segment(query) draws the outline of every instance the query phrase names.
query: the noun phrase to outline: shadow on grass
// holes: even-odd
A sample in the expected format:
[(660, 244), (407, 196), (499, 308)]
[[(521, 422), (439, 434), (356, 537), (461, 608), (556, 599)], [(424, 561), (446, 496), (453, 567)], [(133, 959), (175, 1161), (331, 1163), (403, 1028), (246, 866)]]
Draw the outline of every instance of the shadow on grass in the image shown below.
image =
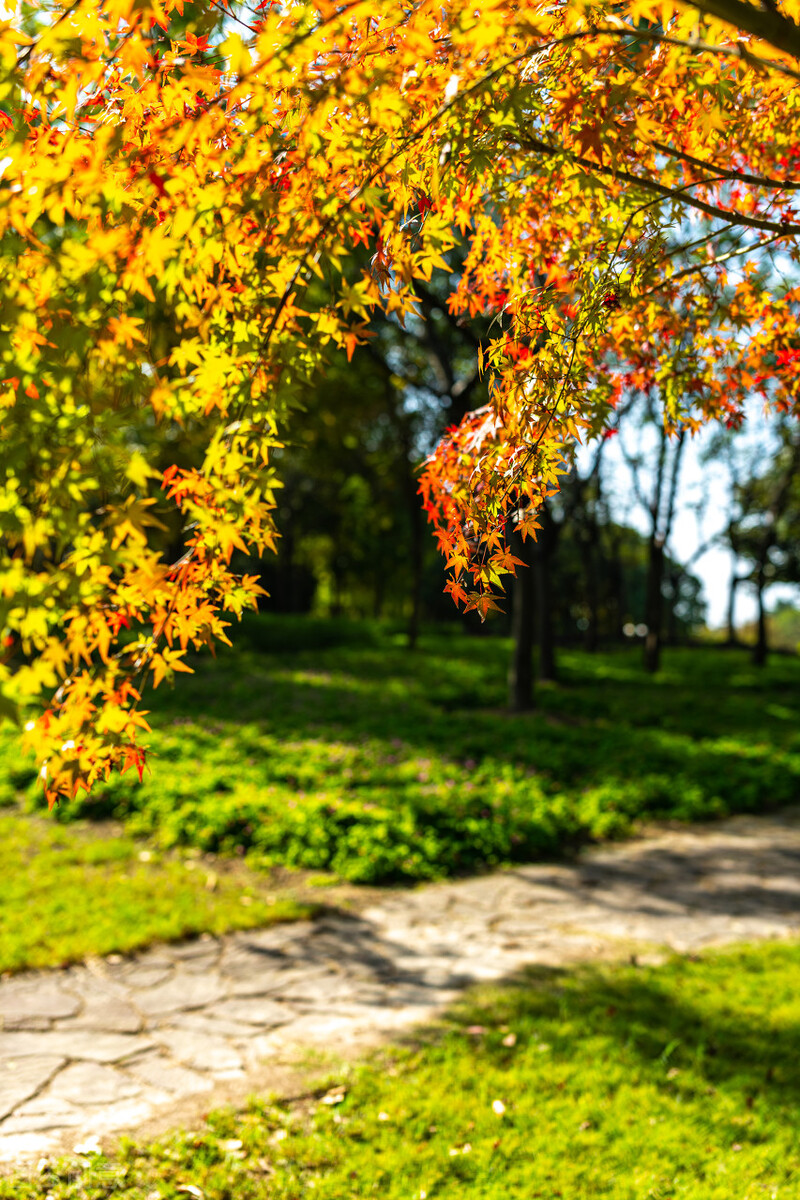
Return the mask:
[[(573, 1060), (583, 1046), (610, 1057), (622, 1050), (630, 1070), (643, 1069), (663, 1088), (683, 1100), (708, 1095), (708, 1087), (738, 1093), (745, 1113), (759, 1096), (793, 1109), (800, 1099), (800, 1010), (795, 989), (800, 980), (800, 952), (796, 946), (765, 958), (757, 949), (712, 953), (700, 959), (675, 959), (662, 968), (531, 968), (501, 985), (481, 989), (465, 998), (450, 1014), (450, 1027), (474, 1047), (476, 1066), (487, 1055), (501, 1062), (510, 1057), (497, 1030), (506, 1025), (517, 1031), (518, 1040), (534, 1037), (548, 1046), (548, 1060), (553, 1066)], [(777, 994), (771, 980), (770, 963), (784, 969), (789, 959), (791, 986), (782, 978)], [(488, 1032), (482, 1040), (468, 1033), (481, 1025)]]

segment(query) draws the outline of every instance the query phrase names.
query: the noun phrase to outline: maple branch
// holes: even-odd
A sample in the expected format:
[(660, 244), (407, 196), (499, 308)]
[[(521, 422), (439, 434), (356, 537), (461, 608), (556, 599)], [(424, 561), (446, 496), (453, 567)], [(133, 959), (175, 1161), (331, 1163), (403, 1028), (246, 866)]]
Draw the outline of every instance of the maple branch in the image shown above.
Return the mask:
[(705, 53), (719, 57), (738, 58), (747, 65), (776, 71), (800, 80), (800, 72), (777, 60), (765, 58), (752, 52), (740, 42), (724, 46), (704, 41), (699, 38), (679, 38), (655, 29), (638, 28), (621, 23), (613, 26), (596, 26), (574, 31), (550, 40), (540, 47), (521, 56), (517, 61), (543, 53), (551, 49), (578, 41), (601, 36), (654, 42), (687, 50), (700, 54)]
[[(51, 25), (47, 28), (47, 34), (50, 35), (66, 20), (76, 11), (80, 4), (81, 0), (72, 0), (68, 7), (63, 10)], [(34, 50), (39, 45), (38, 40), (34, 40), (18, 55), (16, 63), (17, 67), (24, 64), (30, 57)]]
[[(217, 2), (217, 0), (209, 0), (211, 6), (218, 11), (227, 19), (231, 19), (238, 24), (250, 32), (255, 32), (253, 27)], [(248, 9), (248, 12), (252, 12), (255, 17), (254, 10)]]
[(666, 547), (672, 531), (678, 488), (683, 450), (685, 445), (686, 430), (683, 426), (678, 432), (677, 441), (673, 458), (672, 469), (669, 488), (667, 510), (663, 528), (663, 539), (662, 544)]
[(729, 223), (721, 228), (713, 230), (690, 242), (678, 245), (663, 255), (665, 260), (687, 253), (692, 250), (709, 243), (720, 237), (735, 227)]
[(653, 141), (649, 143), (654, 149), (683, 161), (702, 170), (711, 170), (718, 174), (720, 178), (743, 182), (759, 187), (771, 188), (781, 190), (795, 190), (800, 189), (800, 182), (785, 181), (753, 175), (739, 170), (728, 170), (715, 164), (697, 158), (662, 142)]
[(751, 217), (728, 210), (699, 199), (688, 194), (687, 188), (715, 182), (715, 179), (700, 180), (674, 188), (649, 178), (640, 176), (621, 168), (615, 168), (599, 163), (594, 163), (582, 156), (558, 147), (531, 136), (522, 134), (514, 136), (517, 144), (526, 149), (552, 157), (562, 156), (590, 174), (594, 173), (607, 176), (617, 181), (626, 182), (652, 192), (666, 200), (680, 201), (710, 216), (724, 220), (732, 225), (743, 225), (784, 236), (800, 234), (800, 224), (785, 221), (777, 222), (763, 218)]
[(757, 8), (743, 0), (694, 0), (691, 4), (685, 6), (693, 8), (707, 15), (713, 16), (752, 35), (760, 41), (765, 42), (781, 52), (800, 58), (800, 27), (790, 18), (772, 8)]
[[(506, 520), (504, 506), (517, 482), (529, 465), (554, 418), (565, 392), (574, 364), (578, 342), (583, 333), (592, 313), (587, 311), (586, 317), (569, 336), (571, 347), (569, 360), (555, 401), (551, 409), (547, 410), (547, 418), (538, 435), (526, 452), (514, 471), (512, 477), (500, 499), (501, 513), (493, 528), (489, 530), (487, 537), (502, 527)], [(614, 249), (604, 273), (603, 281), (609, 278), (615, 261), (634, 218), (655, 204), (658, 200), (651, 200), (640, 205), (630, 213), (621, 231)], [(485, 565), (488, 548), (488, 542), (485, 536), (482, 554), (482, 564)]]
[(643, 299), (659, 291), (680, 279), (704, 271), (730, 259), (764, 248), (780, 240), (780, 234), (749, 245), (745, 247), (739, 247), (706, 263), (696, 264), (683, 269), (637, 296), (636, 299)]

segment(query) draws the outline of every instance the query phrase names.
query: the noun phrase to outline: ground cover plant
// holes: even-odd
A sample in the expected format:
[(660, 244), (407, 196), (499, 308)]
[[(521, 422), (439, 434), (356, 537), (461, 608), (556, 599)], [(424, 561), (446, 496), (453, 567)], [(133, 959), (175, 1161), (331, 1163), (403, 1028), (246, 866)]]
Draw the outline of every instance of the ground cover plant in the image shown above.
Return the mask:
[[(140, 786), (130, 773), (77, 802), (62, 802), (55, 819), (113, 818), (160, 850), (183, 847), (247, 858), (250, 864), (329, 871), (346, 880), (369, 883), (421, 880), (570, 852), (591, 839), (626, 835), (646, 818), (702, 819), (790, 804), (800, 796), (800, 663), (781, 657), (764, 671), (754, 670), (743, 653), (709, 649), (672, 650), (658, 677), (644, 677), (636, 649), (598, 654), (564, 651), (562, 684), (541, 689), (539, 711), (512, 717), (503, 707), (508, 644), (500, 638), (469, 637), (447, 630), (427, 634), (416, 654), (408, 654), (401, 635), (380, 624), (259, 617), (245, 626), (237, 650), (194, 661), (195, 676), (183, 676), (173, 692), (161, 688), (150, 698), (154, 771)], [(27, 804), (42, 803), (31, 766), (21, 767), (9, 737), (0, 768), (6, 796), (27, 788)]]
[(149, 1145), (124, 1144), (120, 1153), (43, 1165), (36, 1179), (0, 1179), (0, 1200), (32, 1200), (45, 1192), (53, 1200), (175, 1200), (190, 1195), (207, 1200), (289, 1200), (381, 1196), (389, 1200), (442, 1200), (465, 1196), (505, 1200), (508, 1196), (672, 1200), (789, 1200), (800, 1196), (800, 1158), (796, 1137), (800, 1011), (800, 946), (781, 943), (675, 959), (660, 967), (604, 966), (571, 971), (536, 969), (511, 985), (484, 988), (466, 997), (440, 1028), (421, 1034), (416, 1043), (384, 1052), (366, 1065), (343, 1069), (299, 1101), (255, 1100), (245, 1112), (216, 1112), (190, 1132), (174, 1133)]
[(58, 966), (93, 955), (132, 951), (156, 941), (175, 940), (202, 933), (255, 927), (309, 915), (311, 907), (300, 902), (286, 885), (276, 889), (269, 878), (250, 870), (243, 862), (211, 863), (197, 856), (165, 855), (113, 830), (92, 828), (82, 821), (67, 829), (53, 822), (8, 809), (0, 813), (0, 973), (25, 968)]

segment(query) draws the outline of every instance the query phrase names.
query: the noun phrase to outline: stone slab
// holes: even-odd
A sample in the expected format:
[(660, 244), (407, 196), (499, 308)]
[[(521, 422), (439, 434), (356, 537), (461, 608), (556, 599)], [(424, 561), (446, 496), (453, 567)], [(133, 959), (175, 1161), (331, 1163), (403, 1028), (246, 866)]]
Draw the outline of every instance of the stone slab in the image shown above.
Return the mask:
[(7, 1163), (33, 1163), (40, 1157), (51, 1150), (57, 1144), (58, 1136), (58, 1131), (29, 1132), (25, 1133), (4, 1135), (0, 1125), (0, 1162)]
[(148, 1086), (179, 1095), (189, 1095), (209, 1089), (212, 1085), (211, 1081), (202, 1075), (173, 1061), (160, 1052), (154, 1052), (137, 1060), (126, 1069), (126, 1073)]
[(211, 936), (204, 937), (177, 945), (170, 949), (170, 958), (174, 961), (185, 962), (189, 960), (206, 959), (211, 955), (218, 955), (221, 943), (218, 939)]
[(170, 965), (141, 965), (135, 964), (127, 964), (115, 977), (129, 987), (140, 989), (153, 988), (167, 981), (173, 973), (174, 968)]
[(223, 1000), (214, 1006), (215, 1017), (222, 1017), (259, 1027), (281, 1025), (291, 1018), (291, 1009), (285, 1004), (264, 997), (251, 999), (241, 998)]
[(136, 991), (134, 999), (137, 1008), (146, 1016), (156, 1016), (174, 1012), (202, 1008), (224, 998), (227, 992), (220, 980), (213, 976), (203, 975), (190, 975), (182, 972), (174, 975), (166, 982), (154, 987)]
[(40, 1096), (18, 1107), (11, 1116), (4, 1121), (1, 1127), (3, 1136), (14, 1134), (32, 1133), (80, 1127), (85, 1121), (85, 1112), (63, 1100), (48, 1096)]
[(81, 1140), (103, 1133), (113, 1134), (122, 1131), (132, 1131), (150, 1118), (155, 1110), (169, 1103), (175, 1098), (166, 1092), (151, 1090), (144, 1094), (112, 1103), (85, 1107), (85, 1134), (81, 1130)]
[(49, 1099), (66, 1101), (69, 1105), (105, 1105), (140, 1094), (143, 1088), (141, 1083), (111, 1066), (95, 1062), (76, 1062), (65, 1066), (49, 1086), (46, 1094)]
[(225, 1038), (202, 1033), (199, 1037), (193, 1031), (169, 1028), (160, 1030), (155, 1034), (159, 1043), (170, 1055), (183, 1065), (201, 1071), (239, 1071), (242, 1067), (242, 1060), (240, 1054)]
[(232, 997), (244, 997), (274, 995), (280, 993), (283, 986), (283, 978), (288, 972), (277, 970), (262, 970), (258, 972), (248, 972), (244, 971), (223, 976), (226, 983), (227, 994)]
[(11, 1028), (16, 1021), (37, 1018), (47, 1020), (73, 1016), (80, 1010), (80, 1000), (66, 992), (54, 981), (48, 980), (46, 976), (41, 976), (34, 982), (18, 982), (13, 980), (6, 982), (0, 990), (0, 1028)]
[(111, 1063), (122, 1060), (149, 1048), (151, 1041), (145, 1037), (127, 1034), (117, 1034), (85, 1029), (62, 1029), (38, 1033), (30, 1031), (14, 1032), (0, 1035), (0, 1061), (44, 1054), (61, 1057), (72, 1060), (83, 1060), (101, 1063)]
[(0, 1067), (0, 1132), (2, 1132), (2, 1120), (41, 1089), (64, 1066), (66, 1061), (62, 1056), (39, 1054), (17, 1060), (5, 1059)]
[(56, 1022), (56, 1029), (92, 1030), (104, 1033), (137, 1034), (142, 1030), (143, 1018), (128, 1000), (114, 996), (100, 997), (86, 1002), (80, 1014), (69, 1022)]
[(248, 1039), (260, 1033), (259, 1027), (218, 1016), (213, 1008), (171, 1015), (169, 1019), (161, 1024), (160, 1028), (188, 1030), (198, 1039), (205, 1035), (227, 1038), (234, 1042)]

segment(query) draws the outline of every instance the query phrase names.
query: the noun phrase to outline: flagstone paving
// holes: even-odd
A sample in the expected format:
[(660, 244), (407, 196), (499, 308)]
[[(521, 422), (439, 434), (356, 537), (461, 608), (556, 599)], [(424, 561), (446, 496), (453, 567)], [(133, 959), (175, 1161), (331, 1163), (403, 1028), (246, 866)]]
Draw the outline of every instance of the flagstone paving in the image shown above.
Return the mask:
[(0, 1164), (24, 1163), (97, 1137), (106, 1145), (118, 1134), (176, 1124), (196, 1108), (280, 1085), (282, 1069), (308, 1047), (345, 1053), (432, 1017), (473, 981), (500, 979), (527, 964), (560, 965), (580, 960), (636, 953), (641, 960), (669, 949), (684, 952), (731, 941), (788, 936), (800, 932), (800, 814), (737, 819), (712, 826), (661, 830), (642, 840), (585, 854), (577, 864), (531, 865), (467, 880), (375, 895), (357, 913), (328, 913), (320, 919), (157, 948), (131, 958), (115, 956), (56, 971), (30, 973), (0, 980)]

